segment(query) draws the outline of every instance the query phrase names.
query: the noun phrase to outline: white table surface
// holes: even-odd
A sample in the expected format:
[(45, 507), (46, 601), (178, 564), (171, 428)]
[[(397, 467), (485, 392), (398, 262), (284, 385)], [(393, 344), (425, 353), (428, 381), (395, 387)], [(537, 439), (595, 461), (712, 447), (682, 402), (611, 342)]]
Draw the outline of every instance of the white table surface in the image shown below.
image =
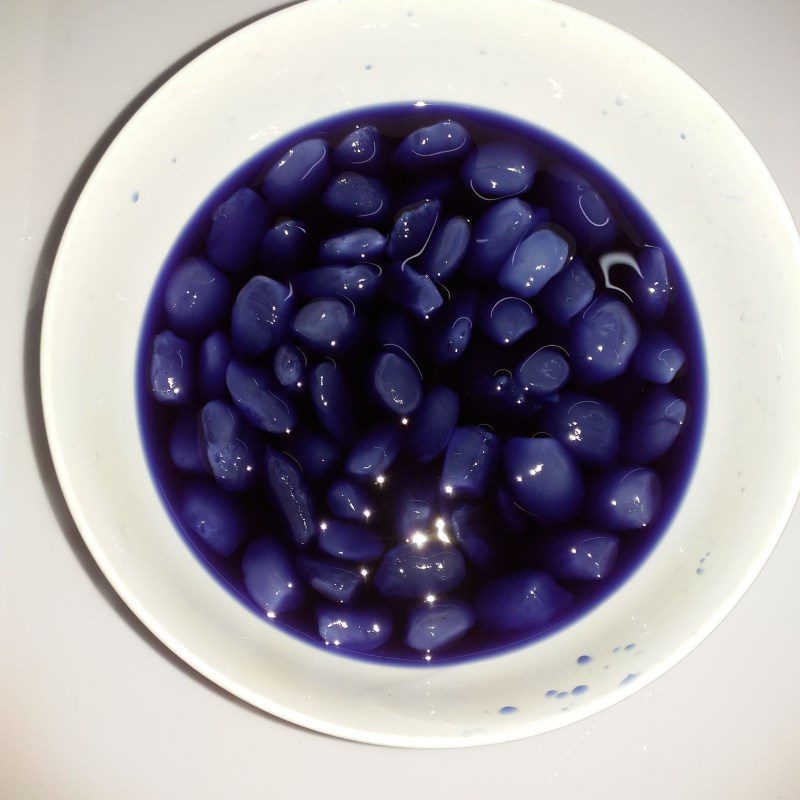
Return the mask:
[[(413, 793), (439, 798), (645, 798), (652, 800), (799, 798), (800, 638), (800, 516), (796, 512), (774, 555), (745, 599), (707, 641), (665, 676), (620, 705), (581, 723), (534, 739), (482, 749), (431, 752), (385, 749), (326, 738), (280, 722), (234, 699), (188, 669), (137, 622), (97, 570), (67, 512), (49, 462), (38, 397), (37, 356), (41, 308), (54, 251), (70, 209), (93, 164), (124, 120), (162, 79), (212, 38), (277, 4), (266, 0), (0, 0), (0, 476), (0, 795), (4, 800), (245, 797), (404, 798)], [(797, 220), (800, 211), (800, 2), (791, 0), (572, 0), (572, 4), (634, 33), (682, 66), (717, 98), (749, 136), (775, 176)]]

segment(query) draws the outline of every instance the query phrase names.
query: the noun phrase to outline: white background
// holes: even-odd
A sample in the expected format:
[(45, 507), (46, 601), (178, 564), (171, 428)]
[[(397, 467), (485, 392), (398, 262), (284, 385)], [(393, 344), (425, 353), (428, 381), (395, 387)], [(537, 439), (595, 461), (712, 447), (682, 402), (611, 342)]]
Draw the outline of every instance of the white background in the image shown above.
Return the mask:
[[(629, 700), (585, 722), (535, 739), (482, 749), (429, 752), (383, 749), (331, 739), (284, 724), (225, 694), (186, 667), (147, 632), (117, 598), (91, 560), (64, 506), (49, 461), (38, 399), (37, 356), (41, 308), (53, 254), (70, 209), (94, 163), (124, 121), (161, 80), (213, 37), (276, 5), (268, 0), (115, 0), (0, 0), (0, 559), (0, 796), (3, 800), (246, 797), (405, 798), (411, 793), (440, 798), (597, 798), (794, 800), (799, 797), (800, 639), (800, 517), (797, 512), (757, 583), (717, 631), (677, 667)], [(751, 138), (778, 182), (796, 218), (800, 220), (800, 4), (795, 0), (573, 0), (572, 4), (630, 31), (673, 59), (711, 92)]]

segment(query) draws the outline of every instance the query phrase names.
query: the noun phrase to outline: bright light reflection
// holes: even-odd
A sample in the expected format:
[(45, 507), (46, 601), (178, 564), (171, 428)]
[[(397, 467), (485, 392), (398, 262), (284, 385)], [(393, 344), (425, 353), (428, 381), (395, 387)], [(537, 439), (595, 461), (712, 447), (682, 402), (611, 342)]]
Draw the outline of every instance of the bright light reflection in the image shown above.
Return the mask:
[(415, 544), (416, 546), (421, 548), (428, 541), (428, 537), (423, 532), (419, 531), (415, 531), (410, 538), (411, 543)]

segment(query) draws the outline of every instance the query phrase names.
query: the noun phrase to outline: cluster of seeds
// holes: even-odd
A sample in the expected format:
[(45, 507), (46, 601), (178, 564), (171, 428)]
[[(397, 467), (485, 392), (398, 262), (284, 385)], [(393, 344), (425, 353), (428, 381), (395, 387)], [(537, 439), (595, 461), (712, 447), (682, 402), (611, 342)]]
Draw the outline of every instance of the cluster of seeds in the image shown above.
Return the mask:
[(170, 469), (183, 477), (170, 503), (185, 531), (220, 563), (260, 612), (337, 648), (430, 658), (459, 644), (464, 654), (528, 637), (570, 617), (581, 586), (606, 580), (630, 537), (657, 522), (662, 506), (662, 467), (687, 418), (687, 398), (680, 388), (687, 356), (670, 312), (674, 300), (665, 252), (632, 239), (614, 205), (569, 165), (545, 157), (535, 145), (514, 137), (482, 136), (447, 118), (397, 138), (364, 124), (337, 140), (304, 138), (271, 163), (255, 184), (239, 188), (215, 209), (203, 246), (168, 273), (158, 298), (164, 327), (150, 340), (146, 367), (149, 396), (167, 422)]

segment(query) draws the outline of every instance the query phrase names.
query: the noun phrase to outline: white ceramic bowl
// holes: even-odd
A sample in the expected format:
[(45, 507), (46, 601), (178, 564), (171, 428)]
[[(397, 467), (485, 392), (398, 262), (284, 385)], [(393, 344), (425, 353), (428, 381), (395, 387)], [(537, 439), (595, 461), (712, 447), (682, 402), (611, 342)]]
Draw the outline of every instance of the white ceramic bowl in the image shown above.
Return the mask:
[[(440, 747), (498, 742), (553, 729), (599, 711), (652, 681), (693, 648), (729, 611), (761, 569), (785, 524), (797, 493), (800, 428), (794, 422), (800, 390), (800, 255), (796, 230), (776, 187), (746, 138), (713, 100), (682, 71), (642, 43), (599, 20), (544, 0), (392, 0), (311, 0), (262, 19), (222, 41), (184, 68), (143, 105), (102, 158), (75, 208), (56, 259), (45, 311), (41, 358), (44, 410), (54, 460), (67, 501), (91, 552), (117, 591), (146, 625), (184, 660), (224, 688), (270, 713), (330, 734), (382, 744)], [(547, 127), (608, 167), (647, 208), (676, 250), (697, 301), (708, 353), (708, 413), (705, 437), (691, 487), (665, 537), (642, 568), (612, 597), (578, 622), (533, 645), (474, 662), (431, 668), (392, 667), (358, 661), (308, 645), (257, 618), (213, 580), (171, 525), (154, 489), (139, 439), (133, 380), (137, 338), (149, 292), (169, 249), (196, 207), (232, 170), (272, 141), (306, 123), (352, 107), (407, 100), (441, 100), (492, 108)], [(581, 683), (590, 689), (563, 701), (544, 696), (547, 689), (568, 690)], [(575, 663), (583, 653), (594, 656), (588, 665)]]

